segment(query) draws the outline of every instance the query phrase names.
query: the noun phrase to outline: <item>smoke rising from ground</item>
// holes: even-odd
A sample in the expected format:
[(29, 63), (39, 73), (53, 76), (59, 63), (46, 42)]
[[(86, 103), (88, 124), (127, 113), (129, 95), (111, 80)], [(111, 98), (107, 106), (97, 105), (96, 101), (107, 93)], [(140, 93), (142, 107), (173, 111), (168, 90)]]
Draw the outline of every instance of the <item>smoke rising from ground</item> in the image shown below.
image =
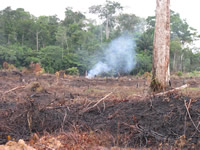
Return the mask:
[(109, 44), (107, 49), (105, 49), (104, 54), (104, 58), (95, 65), (94, 66), (89, 72), (87, 77), (89, 78), (93, 78), (94, 76), (99, 75), (105, 73), (114, 75), (118, 73), (128, 73), (134, 68), (136, 63), (136, 59), (135, 54), (136, 56), (135, 50), (135, 46), (136, 48), (135, 42), (132, 37), (131, 37), (128, 35), (123, 35), (115, 39)]

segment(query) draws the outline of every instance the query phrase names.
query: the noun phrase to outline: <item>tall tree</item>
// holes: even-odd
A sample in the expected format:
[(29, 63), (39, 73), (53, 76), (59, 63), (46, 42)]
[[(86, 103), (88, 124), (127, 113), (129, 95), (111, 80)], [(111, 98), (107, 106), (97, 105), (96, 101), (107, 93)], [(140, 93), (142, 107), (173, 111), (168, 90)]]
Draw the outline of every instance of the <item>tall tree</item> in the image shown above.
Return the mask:
[[(189, 45), (191, 49), (192, 43), (192, 42), (198, 38), (196, 29), (192, 28), (184, 19), (181, 19), (180, 15), (171, 10), (170, 13), (170, 38), (171, 42), (170, 51), (170, 57), (172, 60), (171, 64), (171, 68), (173, 72), (181, 71), (185, 71), (184, 70), (186, 63), (188, 55), (186, 57), (186, 51), (190, 50), (188, 48), (185, 52), (185, 50)], [(139, 40), (137, 40), (137, 46), (140, 52), (146, 49), (151, 51), (152, 49), (153, 51), (153, 37), (155, 29), (155, 16), (151, 16), (146, 19), (146, 30), (139, 38)]]
[(65, 27), (67, 42), (66, 44), (68, 51), (73, 52), (79, 49), (81, 49), (82, 45), (82, 43), (84, 40), (85, 29), (87, 28), (86, 25), (86, 19), (85, 15), (78, 11), (73, 11), (72, 8), (66, 8), (65, 14), (65, 18), (63, 22), (62, 21), (62, 26)]
[(14, 15), (15, 11), (12, 10), (11, 7), (8, 7), (6, 8), (2, 11), (0, 13), (1, 15), (0, 26), (3, 30), (4, 41), (5, 43), (3, 44), (14, 44), (12, 43), (16, 42), (17, 39), (16, 32), (15, 20)]
[(113, 22), (114, 22), (114, 18), (113, 15), (118, 11), (116, 10), (121, 10), (124, 8), (119, 4), (121, 3), (115, 2), (111, 2), (113, 1), (106, 0), (106, 4), (102, 6), (103, 5), (99, 5), (91, 6), (89, 9), (90, 13), (98, 14), (99, 18), (101, 19), (105, 19), (104, 22), (106, 25), (106, 40), (110, 39), (109, 38), (110, 28), (111, 27)]
[(64, 53), (63, 52), (65, 47), (67, 46), (68, 49), (67, 39), (66, 32), (66, 28), (60, 25), (58, 28), (58, 30), (56, 34), (56, 39), (58, 44), (61, 46), (62, 50), (62, 60), (63, 58)]
[(126, 31), (133, 32), (137, 32), (137, 29), (142, 22), (143, 21), (142, 18), (139, 17), (133, 14), (120, 14), (120, 15), (116, 17), (116, 20), (118, 24), (118, 30), (120, 30), (122, 32)]
[(181, 42), (178, 40), (172, 40), (170, 44), (170, 50), (173, 61), (172, 64), (172, 70), (173, 72), (177, 72), (178, 68), (178, 57), (181, 53), (182, 49), (181, 46)]
[(169, 60), (170, 40), (170, 11), (169, 7), (170, 3), (170, 0), (156, 0), (156, 5), (157, 3), (156, 10), (156, 21), (155, 25), (154, 42), (153, 59), (153, 63), (152, 72), (153, 76), (152, 80), (151, 87), (154, 91), (157, 91), (165, 88), (168, 86), (169, 86), (170, 77), (169, 66)]
[(27, 37), (27, 33), (29, 32), (30, 25), (31, 15), (22, 8), (19, 8), (14, 11), (15, 12), (14, 15), (16, 29), (17, 37), (17, 42), (21, 44), (23, 46), (25, 44), (25, 40), (29, 37)]

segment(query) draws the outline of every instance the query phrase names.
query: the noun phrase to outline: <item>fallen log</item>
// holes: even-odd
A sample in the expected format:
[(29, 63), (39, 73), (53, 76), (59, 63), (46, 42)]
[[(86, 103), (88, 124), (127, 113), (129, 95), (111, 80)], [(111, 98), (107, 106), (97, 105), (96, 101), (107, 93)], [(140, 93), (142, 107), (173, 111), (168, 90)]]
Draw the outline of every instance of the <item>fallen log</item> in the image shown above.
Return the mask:
[(163, 92), (155, 94), (153, 95), (156, 96), (160, 96), (165, 95), (169, 93), (171, 93), (175, 91), (183, 89), (188, 87), (188, 84), (186, 84), (180, 87), (174, 88), (174, 89)]
[(149, 96), (149, 94), (145, 96), (137, 95), (134, 94), (129, 96), (129, 97), (134, 96), (136, 98), (140, 98), (145, 99), (152, 96), (162, 96), (173, 92), (179, 90), (186, 88), (190, 85), (186, 84), (180, 87), (175, 88), (170, 90), (158, 93), (154, 94), (156, 93), (152, 94), (150, 94)]

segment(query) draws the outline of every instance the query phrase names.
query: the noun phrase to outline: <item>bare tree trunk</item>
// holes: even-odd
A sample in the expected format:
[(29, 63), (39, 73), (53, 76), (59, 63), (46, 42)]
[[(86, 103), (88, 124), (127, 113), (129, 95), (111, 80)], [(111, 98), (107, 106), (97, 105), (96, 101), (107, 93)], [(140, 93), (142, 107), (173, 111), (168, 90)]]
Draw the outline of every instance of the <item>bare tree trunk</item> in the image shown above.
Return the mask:
[(183, 69), (183, 61), (184, 53), (182, 53), (180, 58), (181, 64), (180, 62), (181, 67), (180, 68), (181, 72), (185, 71)]
[(109, 38), (109, 19), (107, 17), (106, 24), (106, 40), (110, 39)]
[(62, 42), (62, 59), (63, 61), (63, 56), (64, 46), (64, 42)]
[(186, 70), (191, 72), (193, 69), (192, 65), (193, 67), (194, 65), (193, 58), (194, 57), (190, 56), (190, 66), (188, 70)]
[(103, 40), (103, 35), (102, 24), (101, 25), (101, 45)]
[[(66, 35), (66, 44), (68, 50), (69, 48), (68, 41), (68, 37)], [(69, 54), (69, 49), (68, 52)]]
[(22, 36), (22, 42), (21, 44), (23, 47), (24, 43), (24, 32)]
[(39, 32), (37, 30), (36, 35), (36, 46), (37, 52), (39, 49), (39, 45), (38, 38)]
[(10, 38), (8, 37), (10, 37), (8, 33), (7, 45), (8, 44), (9, 46), (10, 42)]
[(153, 66), (152, 70), (153, 76), (152, 80), (151, 87), (154, 91), (158, 91), (159, 90), (164, 89), (169, 86), (170, 77), (169, 66), (169, 60), (170, 40), (170, 11), (169, 7), (170, 3), (170, 0), (156, 0), (157, 4), (156, 11), (156, 20), (154, 38), (154, 42), (153, 61)]
[(174, 52), (173, 63), (173, 72), (174, 72), (178, 71), (176, 69), (176, 54), (177, 56), (176, 52)]

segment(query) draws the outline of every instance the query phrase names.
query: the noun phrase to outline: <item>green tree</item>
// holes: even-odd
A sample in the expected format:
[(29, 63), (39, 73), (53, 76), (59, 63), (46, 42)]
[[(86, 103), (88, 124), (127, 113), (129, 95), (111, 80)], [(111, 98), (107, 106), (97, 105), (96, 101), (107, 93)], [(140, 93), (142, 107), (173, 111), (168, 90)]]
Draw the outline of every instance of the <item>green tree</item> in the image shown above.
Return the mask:
[(85, 15), (84, 15), (80, 12), (75, 12), (71, 9), (73, 8), (66, 8), (65, 14), (65, 18), (62, 24), (65, 28), (64, 30), (66, 31), (67, 47), (69, 51), (74, 52), (79, 49), (81, 49), (83, 41), (84, 41), (84, 37), (86, 24), (86, 19)]
[(47, 28), (49, 32), (50, 37), (48, 41), (48, 45), (56, 45), (56, 36), (58, 29), (58, 28), (60, 25), (60, 21), (57, 17), (56, 15), (52, 16), (48, 16), (48, 24)]
[(16, 29), (17, 37), (17, 41), (22, 47), (25, 43), (25, 39), (26, 40), (28, 39), (28, 35), (27, 33), (29, 32), (29, 28), (30, 28), (32, 22), (31, 21), (31, 17), (30, 13), (23, 11), (25, 10), (21, 8), (17, 8), (19, 9), (16, 9), (14, 16)]
[(36, 43), (36, 49), (37, 51), (41, 48), (39, 47), (43, 47), (44, 48), (50, 37), (50, 33), (48, 31), (48, 27), (47, 29), (48, 23), (48, 17), (44, 16), (40, 16), (40, 17), (35, 19), (35, 23), (33, 25), (33, 31), (35, 35)]
[(68, 26), (70, 24), (77, 24), (82, 27), (84, 27), (84, 22), (86, 18), (85, 15), (78, 11), (73, 11), (73, 9), (69, 7), (67, 9), (66, 7), (65, 16), (65, 17), (63, 21), (62, 22), (64, 26)]
[(11, 47), (6, 47), (0, 46), (0, 62), (2, 65), (4, 61), (9, 62), (7, 63), (15, 64), (17, 60), (16, 55), (16, 50), (14, 49), (9, 48)]
[[(171, 40), (170, 38), (171, 43), (170, 48), (170, 56), (172, 61), (171, 62), (172, 71), (176, 72), (177, 71), (183, 71), (185, 67), (184, 66), (186, 59), (189, 63), (187, 56), (188, 57), (187, 52), (185, 51), (192, 50), (187, 48), (187, 45), (190, 45), (197, 37), (197, 35), (196, 30), (189, 26), (187, 22), (186, 21), (181, 19), (179, 14), (174, 12), (175, 11), (170, 11), (170, 25), (171, 31), (170, 29), (170, 34)], [(139, 37), (137, 39), (137, 50), (140, 54), (140, 52), (145, 50), (152, 51), (153, 49), (153, 41), (155, 26), (155, 16), (151, 16), (146, 19), (146, 29), (144, 33)]]
[(56, 39), (57, 43), (61, 46), (62, 50), (62, 60), (63, 58), (63, 52), (64, 48), (68, 48), (67, 38), (66, 33), (67, 35), (66, 30), (66, 28), (64, 26), (60, 26), (59, 25), (58, 30), (56, 34)]
[(172, 60), (171, 58), (172, 62), (172, 70), (173, 72), (177, 72), (178, 70), (178, 56), (180, 56), (182, 49), (180, 40), (171, 40), (170, 47), (171, 56)]
[(141, 75), (145, 73), (146, 72), (151, 72), (152, 70), (152, 55), (148, 53), (150, 52), (147, 51), (143, 51), (139, 53), (137, 53), (137, 58), (136, 56), (137, 60), (137, 63), (133, 71), (132, 70), (132, 74), (137, 74)]
[(6, 8), (0, 12), (1, 16), (0, 20), (1, 19), (0, 25), (2, 32), (2, 34), (4, 38), (3, 41), (6, 42), (2, 44), (11, 44), (15, 42), (16, 42), (17, 38), (16, 30), (15, 21), (14, 14), (15, 12), (10, 8), (12, 7), (8, 7)]
[(132, 32), (137, 32), (137, 29), (139, 26), (144, 20), (139, 17), (135, 16), (137, 15), (131, 14), (118, 14), (120, 15), (116, 17), (116, 21), (118, 25), (117, 27), (120, 32), (123, 33), (124, 31), (128, 31), (134, 33)]
[(138, 51), (147, 51), (151, 52), (148, 54), (152, 54), (153, 48), (153, 44), (154, 32), (153, 34), (154, 30), (150, 29), (147, 30), (136, 39), (137, 47)]
[(98, 14), (98, 16), (99, 18), (104, 20), (106, 35), (106, 40), (110, 39), (109, 38), (109, 35), (111, 28), (112, 27), (115, 20), (115, 19), (114, 15), (116, 14), (118, 10), (122, 10), (123, 8), (120, 3), (107, 0), (106, 0), (106, 4), (102, 5), (95, 5), (90, 7), (89, 10), (90, 13)]
[(197, 34), (195, 29), (189, 26), (187, 22), (186, 21), (181, 19), (179, 14), (174, 12), (174, 11), (171, 10), (171, 27), (170, 25), (171, 29), (171, 39), (176, 39), (178, 38), (180, 40), (182, 44), (191, 43), (194, 39), (194, 38)]

